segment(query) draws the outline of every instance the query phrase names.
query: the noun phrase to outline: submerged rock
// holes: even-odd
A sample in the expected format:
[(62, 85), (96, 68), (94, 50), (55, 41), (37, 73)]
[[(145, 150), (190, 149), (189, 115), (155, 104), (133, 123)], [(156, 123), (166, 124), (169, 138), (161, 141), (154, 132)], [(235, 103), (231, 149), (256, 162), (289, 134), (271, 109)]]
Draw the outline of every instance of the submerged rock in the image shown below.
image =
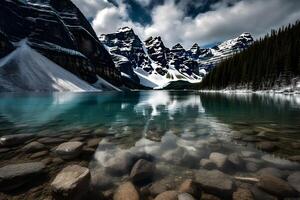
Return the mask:
[(225, 174), (220, 171), (216, 170), (209, 171), (207, 170), (199, 170), (195, 172), (195, 182), (199, 183), (205, 192), (212, 194), (214, 194), (221, 197), (228, 196), (226, 197), (231, 196), (235, 186), (233, 182), (228, 175)]
[(13, 146), (25, 143), (25, 142), (34, 138), (34, 135), (32, 134), (12, 134), (14, 135), (10, 135), (2, 136), (0, 139), (0, 147), (6, 147)]
[(288, 175), (288, 179), (287, 179), (289, 184), (297, 191), (300, 193), (300, 172), (294, 172), (296, 173), (292, 173), (289, 177)]
[(260, 142), (256, 144), (256, 147), (261, 150), (268, 152), (272, 152), (276, 150), (277, 148), (278, 150), (278, 146), (275, 144), (277, 143), (266, 141), (262, 142)]
[(90, 172), (88, 168), (83, 167), (76, 165), (70, 165), (72, 166), (68, 166), (61, 171), (55, 178), (51, 184), (52, 192), (54, 198), (59, 199), (69, 199), (71, 200), (76, 199), (80, 199), (83, 195), (87, 193), (89, 189), (90, 176)]
[(224, 170), (228, 170), (230, 168), (230, 164), (228, 160), (228, 156), (224, 154), (214, 152), (210, 154), (209, 159), (216, 164), (218, 169), (224, 171)]
[(208, 159), (201, 159), (200, 162), (200, 166), (204, 169), (210, 170), (217, 169), (217, 165), (215, 164), (216, 163)]
[(167, 191), (165, 192), (164, 192), (158, 195), (154, 200), (178, 200), (178, 192), (176, 191)]
[(187, 193), (199, 199), (200, 199), (201, 195), (201, 189), (198, 184), (196, 184), (192, 179), (188, 179), (184, 181), (180, 186), (178, 190), (181, 193)]
[(288, 159), (294, 162), (299, 162), (300, 164), (300, 155), (295, 155), (297, 156), (292, 156), (288, 157)]
[(259, 170), (257, 173), (259, 175), (270, 175), (274, 176), (278, 178), (284, 178), (286, 176), (284, 172), (279, 169), (270, 167), (266, 168), (264, 168)]
[(260, 176), (257, 186), (263, 190), (269, 193), (279, 197), (291, 197), (295, 196), (295, 192), (291, 186), (285, 181), (279, 178), (269, 175), (262, 175), (264, 176)]
[(65, 142), (67, 143), (63, 143), (58, 146), (55, 151), (57, 155), (64, 159), (71, 159), (75, 158), (80, 154), (82, 150), (83, 144), (82, 142)]
[(41, 162), (31, 162), (33, 163), (14, 164), (5, 166), (1, 168), (0, 169), (0, 190), (3, 191), (8, 191), (19, 187), (23, 185), (28, 182), (34, 181), (39, 175), (43, 173), (45, 168), (45, 164)]
[(178, 195), (178, 200), (196, 200), (191, 194), (187, 193), (182, 193)]
[(146, 160), (142, 159), (141, 159), (137, 161), (133, 167), (130, 174), (130, 178), (131, 178), (133, 182), (138, 182), (143, 181), (149, 179), (151, 179), (155, 171), (155, 164)]
[(247, 189), (239, 188), (238, 187), (237, 191), (234, 192), (233, 195), (232, 199), (235, 200), (254, 200), (254, 198), (251, 191)]
[(47, 149), (45, 145), (35, 141), (33, 142), (32, 142), (24, 146), (22, 149), (23, 150), (27, 153), (33, 153)]
[(116, 191), (113, 197), (113, 200), (139, 200), (140, 198), (138, 192), (135, 187), (131, 182), (127, 182), (125, 183), (120, 185)]

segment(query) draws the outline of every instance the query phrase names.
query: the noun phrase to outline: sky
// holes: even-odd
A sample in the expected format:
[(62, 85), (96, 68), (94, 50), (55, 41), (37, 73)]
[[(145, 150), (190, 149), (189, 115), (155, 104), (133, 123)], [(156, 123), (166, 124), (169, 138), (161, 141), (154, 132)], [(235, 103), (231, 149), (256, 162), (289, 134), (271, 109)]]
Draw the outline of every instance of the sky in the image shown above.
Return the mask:
[(263, 36), (272, 30), (296, 21), (300, 19), (300, 0), (72, 0), (89, 20), (98, 35), (116, 32), (121, 27), (127, 26), (133, 29), (138, 36), (144, 41), (151, 36), (161, 36), (166, 46), (171, 47), (179, 42), (186, 48), (190, 48), (195, 42), (202, 46), (206, 46), (229, 39), (234, 38), (245, 32), (250, 32), (256, 39)]

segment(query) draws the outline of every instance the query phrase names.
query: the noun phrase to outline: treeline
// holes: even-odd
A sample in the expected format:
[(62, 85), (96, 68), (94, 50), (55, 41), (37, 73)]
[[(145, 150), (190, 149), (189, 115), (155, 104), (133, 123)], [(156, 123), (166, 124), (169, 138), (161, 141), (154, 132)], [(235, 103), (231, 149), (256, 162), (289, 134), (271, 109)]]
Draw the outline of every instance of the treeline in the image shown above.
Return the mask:
[(235, 89), (239, 88), (257, 90), (263, 90), (295, 84), (296, 79), (295, 78), (300, 75), (300, 20), (294, 24), (283, 27), (276, 31), (274, 30), (269, 34), (254, 43), (247, 49), (222, 62), (205, 77), (200, 85), (200, 89), (222, 89), (226, 88)]

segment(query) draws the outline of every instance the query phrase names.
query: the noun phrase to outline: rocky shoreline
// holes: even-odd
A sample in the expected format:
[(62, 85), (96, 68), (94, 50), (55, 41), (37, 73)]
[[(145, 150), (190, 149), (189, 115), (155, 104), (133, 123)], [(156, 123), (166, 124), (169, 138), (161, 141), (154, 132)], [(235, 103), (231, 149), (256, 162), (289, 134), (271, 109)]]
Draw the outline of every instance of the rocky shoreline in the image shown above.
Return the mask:
[[(208, 200), (229, 199), (240, 200), (263, 199), (300, 199), (300, 181), (299, 156), (288, 157), (292, 161), (274, 159), (270, 159), (270, 155), (266, 154), (260, 155), (252, 151), (240, 151), (228, 150), (217, 140), (209, 140), (206, 145), (210, 150), (198, 160), (178, 150), (171, 152), (164, 153), (161, 160), (157, 160), (151, 154), (143, 153), (137, 153), (132, 156), (130, 152), (121, 151), (107, 162), (105, 167), (96, 168), (91, 162), (95, 156), (95, 152), (100, 151), (104, 146), (109, 148), (110, 144), (100, 142), (108, 138), (114, 140), (119, 138), (108, 135), (105, 130), (81, 130), (76, 134), (64, 133), (57, 135), (45, 135), (21, 134), (2, 136), (0, 140), (0, 199), (97, 199), (130, 200), (147, 199), (162, 200), (186, 200), (201, 199)], [(272, 137), (264, 137), (263, 133), (240, 131), (232, 132), (234, 141), (250, 144), (264, 151), (271, 152), (278, 150), (277, 140)], [(186, 167), (190, 161), (199, 163), (190, 168)], [(294, 142), (291, 148), (299, 148), (299, 143)], [(156, 137), (152, 141), (158, 143), (160, 139)], [(263, 164), (268, 161), (268, 165)]]

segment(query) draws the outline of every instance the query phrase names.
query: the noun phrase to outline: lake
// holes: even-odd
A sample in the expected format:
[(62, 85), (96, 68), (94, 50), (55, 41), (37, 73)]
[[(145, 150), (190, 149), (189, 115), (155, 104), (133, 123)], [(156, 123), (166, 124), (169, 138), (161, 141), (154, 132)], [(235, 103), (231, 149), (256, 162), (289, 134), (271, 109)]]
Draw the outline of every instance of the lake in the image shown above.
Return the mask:
[[(37, 161), (45, 161), (50, 174), (42, 183), (47, 185), (60, 170), (69, 163), (79, 163), (89, 168), (92, 176), (92, 186), (101, 191), (110, 191), (133, 175), (132, 169), (135, 163), (141, 159), (152, 164), (152, 172), (146, 171), (141, 177), (137, 177), (137, 184), (144, 196), (155, 196), (160, 192), (150, 187), (158, 183), (159, 188), (175, 189), (185, 180), (189, 178), (194, 179), (203, 187), (205, 192), (224, 198), (232, 195), (236, 188), (247, 188), (252, 192), (256, 199), (263, 199), (267, 196), (280, 196), (274, 188), (266, 189), (262, 186), (258, 186), (256, 178), (261, 175), (270, 174), (289, 184), (294, 190), (300, 190), (295, 181), (291, 183), (289, 177), (300, 171), (299, 157), (300, 153), (300, 96), (277, 94), (258, 94), (206, 93), (187, 91), (140, 91), (136, 92), (71, 93), (0, 94), (0, 135), (3, 139), (8, 135), (31, 135), (24, 142), (5, 145), (0, 146), (0, 167), (9, 164)], [(80, 154), (75, 156), (71, 159), (60, 159), (55, 150), (59, 144), (69, 141), (78, 142), (83, 144)], [(214, 189), (216, 183), (207, 183), (201, 179), (207, 173), (207, 180), (219, 177), (221, 172), (223, 177), (219, 181), (232, 181), (231, 187), (221, 185)], [(24, 146), (34, 141), (46, 146), (44, 150), (28, 152), (23, 150)], [(30, 197), (34, 193), (46, 195), (50, 192), (42, 191), (32, 192), (27, 188), (20, 191)], [(244, 182), (244, 178), (251, 178), (250, 182)], [(299, 184), (299, 173), (296, 178)], [(291, 195), (285, 191), (286, 196)]]

